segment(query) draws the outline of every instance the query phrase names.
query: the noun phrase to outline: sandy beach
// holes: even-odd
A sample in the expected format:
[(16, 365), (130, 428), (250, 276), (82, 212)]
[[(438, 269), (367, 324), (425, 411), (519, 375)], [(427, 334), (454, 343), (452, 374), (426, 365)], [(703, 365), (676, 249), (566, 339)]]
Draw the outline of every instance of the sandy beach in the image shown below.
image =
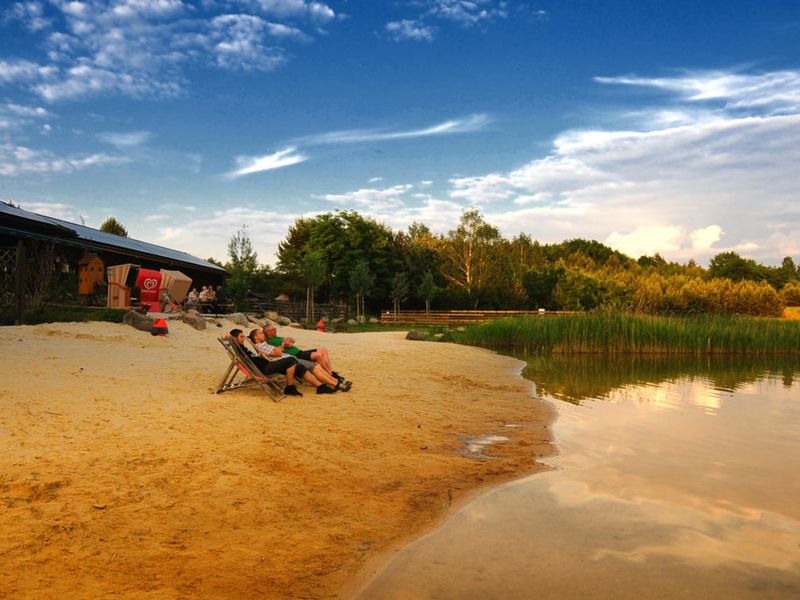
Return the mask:
[[(346, 597), (355, 577), (365, 577), (365, 565), (427, 531), (477, 491), (543, 468), (536, 459), (553, 451), (547, 425), (551, 416), (546, 405), (531, 398), (531, 386), (519, 376), (520, 362), (485, 350), (454, 345), (405, 341), (403, 333), (326, 334), (288, 329), (302, 347), (329, 347), (335, 367), (355, 382), (351, 392), (317, 396), (309, 385), (301, 388), (305, 396), (274, 403), (255, 389), (214, 394), (228, 360), (215, 338), (235, 325), (225, 320), (203, 332), (171, 320), (169, 337), (154, 337), (121, 324), (75, 323), (0, 328), (0, 443), (0, 598), (36, 597), (215, 598), (307, 598)], [(481, 449), (469, 444), (488, 435), (508, 439)]]

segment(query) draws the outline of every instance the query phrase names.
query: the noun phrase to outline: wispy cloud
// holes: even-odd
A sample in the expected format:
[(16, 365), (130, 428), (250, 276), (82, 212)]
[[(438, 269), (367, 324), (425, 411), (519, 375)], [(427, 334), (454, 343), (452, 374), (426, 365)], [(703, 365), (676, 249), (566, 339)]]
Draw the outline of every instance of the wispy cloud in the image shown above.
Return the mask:
[[(414, 17), (387, 22), (385, 29), (390, 39), (397, 41), (410, 40), (432, 42), (440, 28), (432, 23), (437, 22), (443, 24), (451, 23), (464, 28), (470, 28), (484, 25), (509, 16), (509, 7), (512, 3), (507, 0), (415, 0), (408, 3), (410, 8), (416, 9)], [(543, 10), (533, 14), (540, 20), (547, 16)]]
[(428, 25), (416, 20), (405, 19), (397, 21), (388, 22), (385, 27), (391, 39), (398, 41), (407, 40), (432, 42), (438, 29), (434, 26)]
[(151, 131), (140, 131), (118, 132), (102, 132), (97, 134), (98, 139), (119, 149), (126, 149), (141, 146), (151, 139), (152, 135)]
[[(581, 236), (597, 238), (634, 255), (658, 251), (674, 258), (706, 258), (723, 249), (745, 249), (749, 255), (772, 260), (797, 252), (800, 233), (800, 208), (796, 201), (796, 191), (800, 186), (800, 147), (795, 143), (800, 135), (800, 109), (795, 106), (800, 71), (750, 74), (720, 71), (672, 79), (626, 78), (598, 78), (602, 84), (644, 85), (678, 93), (673, 98), (644, 110), (637, 128), (569, 130), (556, 137), (550, 153), (518, 168), (451, 180), (450, 198), (482, 207), (495, 222), (511, 232), (528, 231), (547, 241)], [(703, 111), (684, 110), (684, 106), (710, 102), (717, 104)], [(629, 123), (629, 115), (621, 110), (620, 120)]]
[(48, 150), (40, 150), (10, 143), (0, 143), (0, 176), (17, 176), (27, 174), (52, 175), (70, 173), (96, 167), (121, 165), (130, 161), (126, 158), (103, 153), (83, 154), (64, 156), (59, 156)]
[(398, 140), (457, 134), (473, 132), (483, 129), (491, 122), (487, 114), (476, 114), (465, 118), (449, 120), (423, 128), (397, 131), (382, 129), (341, 130), (297, 138), (294, 142), (300, 145), (311, 146), (334, 144), (343, 144)]
[(600, 83), (653, 88), (673, 92), (683, 100), (698, 103), (720, 102), (721, 108), (729, 110), (754, 109), (763, 109), (770, 112), (795, 112), (800, 110), (800, 72), (789, 70), (752, 74), (734, 71), (688, 71), (674, 77), (646, 78), (632, 76), (614, 77), (596, 77), (595, 81)]
[(289, 147), (272, 154), (258, 157), (248, 156), (242, 156), (235, 158), (238, 168), (232, 172), (228, 174), (228, 178), (235, 178), (260, 172), (278, 169), (297, 164), (306, 161), (309, 157), (297, 152), (297, 147)]
[(404, 184), (382, 189), (369, 188), (361, 189), (341, 194), (328, 194), (317, 197), (332, 203), (341, 208), (356, 207), (373, 211), (398, 208), (405, 206), (404, 195), (414, 187), (409, 184)]

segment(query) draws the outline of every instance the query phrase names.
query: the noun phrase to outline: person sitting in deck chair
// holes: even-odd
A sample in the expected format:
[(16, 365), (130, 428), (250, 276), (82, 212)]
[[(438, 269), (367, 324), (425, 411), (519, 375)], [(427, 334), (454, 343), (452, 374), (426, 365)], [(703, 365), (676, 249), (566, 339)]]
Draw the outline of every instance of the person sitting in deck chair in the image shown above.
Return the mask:
[(336, 379), (341, 382), (348, 382), (352, 387), (352, 382), (346, 379), (345, 377), (333, 370), (328, 350), (322, 347), (308, 350), (302, 350), (295, 346), (295, 342), (294, 338), (277, 336), (277, 328), (272, 324), (269, 323), (263, 326), (263, 332), (269, 345), (282, 348), (284, 352), (296, 358), (315, 362), (321, 366), (325, 371)]
[[(315, 377), (324, 384), (338, 391), (348, 392), (353, 384), (345, 380), (338, 380), (328, 373), (317, 363), (297, 357), (292, 357), (296, 359), (298, 363), (304, 367)], [(262, 330), (258, 329), (254, 329), (249, 333), (249, 338), (252, 344), (259, 354), (271, 361), (278, 360), (287, 357), (291, 357), (280, 346), (273, 346), (268, 343)]]
[(270, 361), (259, 355), (254, 355), (245, 345), (246, 336), (241, 329), (231, 329), (229, 335), (239, 346), (246, 355), (250, 357), (256, 367), (265, 375), (280, 373), (285, 374), (287, 383), (283, 391), (285, 395), (298, 396), (303, 396), (294, 384), (294, 377), (296, 376), (309, 382), (317, 388), (317, 393), (334, 393), (333, 389), (320, 383), (312, 374), (293, 357), (289, 356), (275, 361)]

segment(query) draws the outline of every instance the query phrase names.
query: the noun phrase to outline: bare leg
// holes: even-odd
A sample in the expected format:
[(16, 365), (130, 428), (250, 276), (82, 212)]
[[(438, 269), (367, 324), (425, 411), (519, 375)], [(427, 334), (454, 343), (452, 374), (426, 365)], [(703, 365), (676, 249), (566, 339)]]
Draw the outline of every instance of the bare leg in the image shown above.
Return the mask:
[[(309, 383), (313, 385), (315, 387), (317, 387), (322, 384), (320, 382), (311, 372), (307, 371), (304, 375), (304, 380)], [(316, 366), (315, 369), (316, 371)]]
[(292, 365), (291, 367), (287, 368), (286, 374), (285, 374), (287, 385), (294, 385), (294, 376), (296, 365)]
[(324, 369), (329, 373), (333, 373), (333, 369), (327, 349), (323, 348), (319, 348), (311, 354), (311, 359), (316, 362)]
[(319, 380), (323, 383), (328, 385), (332, 387), (337, 387), (338, 381), (327, 372), (323, 369), (321, 365), (317, 364), (313, 370), (313, 375)]

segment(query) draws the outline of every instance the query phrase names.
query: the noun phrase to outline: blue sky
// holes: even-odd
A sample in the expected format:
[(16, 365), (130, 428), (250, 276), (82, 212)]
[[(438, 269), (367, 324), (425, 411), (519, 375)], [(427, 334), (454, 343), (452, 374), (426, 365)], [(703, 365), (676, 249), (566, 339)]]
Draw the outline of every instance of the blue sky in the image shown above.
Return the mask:
[(262, 261), (272, 264), (276, 245), (296, 218), (338, 208), (355, 209), (397, 229), (421, 220), (440, 233), (454, 227), (463, 209), (476, 207), (508, 237), (523, 232), (545, 242), (581, 237), (597, 239), (635, 256), (657, 252), (675, 260), (704, 260), (729, 249), (771, 264), (800, 253), (800, 8), (795, 1), (726, 2), (443, 0), (125, 0), (111, 1), (26, 0), (0, 3), (0, 198), (35, 211), (96, 226), (111, 214), (125, 224), (132, 237), (222, 259), (230, 234), (245, 224)]

